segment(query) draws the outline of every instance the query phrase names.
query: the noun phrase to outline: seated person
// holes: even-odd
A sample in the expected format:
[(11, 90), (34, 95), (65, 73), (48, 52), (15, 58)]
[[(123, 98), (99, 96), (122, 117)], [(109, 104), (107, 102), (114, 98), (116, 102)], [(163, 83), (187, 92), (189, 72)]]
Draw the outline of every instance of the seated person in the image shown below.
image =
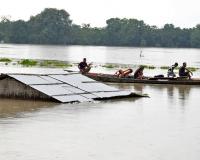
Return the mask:
[(78, 64), (78, 67), (81, 73), (84, 74), (89, 72), (91, 68), (92, 63), (88, 64), (87, 65), (86, 58), (83, 58), (83, 61)]
[(187, 66), (186, 62), (184, 62), (182, 67), (180, 67), (179, 72), (179, 76), (182, 77), (189, 77), (187, 78), (191, 79), (191, 75), (193, 75), (193, 74), (190, 70), (185, 67)]
[(177, 61), (175, 64), (171, 66), (168, 70), (167, 76), (170, 77), (176, 77), (176, 73), (175, 75), (174, 70), (178, 65)]
[(119, 70), (114, 74), (117, 75), (119, 77), (128, 77), (131, 72), (132, 74), (133, 70), (129, 68), (129, 69), (124, 70), (124, 71), (120, 69), (121, 70)]
[(134, 79), (143, 79), (144, 78), (143, 74), (144, 66), (140, 66), (135, 72), (134, 75)]

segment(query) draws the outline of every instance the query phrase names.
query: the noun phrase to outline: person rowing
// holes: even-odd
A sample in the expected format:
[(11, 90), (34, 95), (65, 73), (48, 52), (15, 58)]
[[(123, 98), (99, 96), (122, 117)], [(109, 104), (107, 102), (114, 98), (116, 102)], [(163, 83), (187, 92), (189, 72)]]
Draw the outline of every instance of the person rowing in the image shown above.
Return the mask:
[(86, 60), (87, 62), (86, 58), (83, 58), (83, 61), (78, 64), (78, 67), (81, 73), (84, 74), (89, 72), (91, 68), (92, 63), (87, 64)]
[(133, 71), (133, 70), (129, 68), (130, 69), (123, 70), (121, 69), (114, 73), (116, 74), (113, 74), (121, 78), (124, 77), (128, 77)]
[(186, 62), (184, 62), (182, 67), (180, 67), (179, 72), (179, 76), (182, 77), (186, 77), (190, 79), (192, 78), (190, 77), (194, 74), (187, 68), (186, 69), (187, 65)]
[(172, 78), (176, 77), (176, 73), (175, 75), (174, 70), (178, 65), (177, 61), (175, 64), (170, 67), (169, 68), (167, 74), (168, 77), (174, 77)]

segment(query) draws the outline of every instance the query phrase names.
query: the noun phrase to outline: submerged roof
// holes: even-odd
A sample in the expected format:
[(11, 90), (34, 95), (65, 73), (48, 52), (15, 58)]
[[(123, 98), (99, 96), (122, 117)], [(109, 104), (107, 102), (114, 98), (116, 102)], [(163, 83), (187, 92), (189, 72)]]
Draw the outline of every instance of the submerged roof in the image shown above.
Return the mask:
[(115, 88), (89, 78), (81, 74), (77, 73), (68, 73), (64, 74), (49, 74), (45, 75), (35, 74), (36, 75), (28, 74), (6, 74), (10, 77), (24, 84), (29, 86), (34, 89), (60, 102), (66, 103), (67, 102), (73, 102), (75, 101), (79, 102), (92, 101), (95, 99), (100, 99), (118, 97), (128, 96), (131, 95), (131, 91), (121, 90)]

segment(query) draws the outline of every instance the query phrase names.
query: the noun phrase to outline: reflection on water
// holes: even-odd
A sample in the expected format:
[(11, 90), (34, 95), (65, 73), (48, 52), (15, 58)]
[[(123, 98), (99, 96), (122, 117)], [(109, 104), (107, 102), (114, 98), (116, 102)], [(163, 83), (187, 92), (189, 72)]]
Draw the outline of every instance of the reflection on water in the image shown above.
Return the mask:
[[(66, 109), (72, 110), (75, 112), (82, 110), (88, 110), (88, 104), (95, 103), (93, 104), (98, 105), (98, 103), (104, 104), (111, 103), (117, 103), (122, 101), (125, 102), (130, 102), (132, 103), (140, 98), (137, 97), (135, 98), (131, 98), (115, 99), (100, 101), (88, 102), (84, 104), (85, 103), (81, 103), (81, 105), (77, 103), (67, 104), (63, 104), (45, 101), (35, 101), (27, 100), (9, 99), (1, 99), (0, 104), (0, 118), (19, 118), (24, 116), (28, 113), (35, 112), (42, 109), (46, 108), (59, 107), (64, 106), (68, 107)], [(83, 105), (84, 107), (84, 108), (82, 107)]]
[(53, 103), (41, 101), (35, 101), (21, 100), (5, 99), (1, 99), (0, 102), (0, 118), (13, 117), (18, 117), (23, 116), (24, 112), (32, 112), (36, 110), (41, 108), (46, 107), (54, 106), (55, 104)]
[(130, 84), (109, 84), (121, 89), (130, 89), (137, 92), (144, 94), (148, 93), (151, 98), (156, 98), (159, 102), (159, 98), (162, 96), (164, 96), (165, 100), (167, 100), (169, 104), (169, 106), (176, 105), (177, 101), (182, 108), (188, 104), (186, 103), (195, 103), (197, 102), (192, 102), (190, 96), (197, 95), (198, 95), (198, 90), (200, 90), (200, 86), (196, 85), (195, 86), (187, 85), (168, 85), (150, 84), (134, 84), (128, 83)]

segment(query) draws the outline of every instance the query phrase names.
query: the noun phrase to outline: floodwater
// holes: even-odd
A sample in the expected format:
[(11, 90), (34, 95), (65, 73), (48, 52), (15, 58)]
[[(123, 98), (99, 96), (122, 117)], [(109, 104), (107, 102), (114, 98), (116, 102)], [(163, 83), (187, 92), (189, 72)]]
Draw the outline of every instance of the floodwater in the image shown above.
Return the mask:
[[(150, 98), (131, 98), (116, 100), (98, 101), (94, 103), (62, 104), (39, 101), (0, 99), (0, 160), (67, 160), (78, 160), (82, 159), (87, 160), (131, 160), (135, 159), (144, 160), (200, 160), (200, 108), (198, 103), (199, 97), (200, 86), (168, 85), (121, 84), (108, 84), (117, 88), (126, 89), (130, 89), (136, 92), (149, 94)], [(101, 63), (110, 63), (129, 64), (133, 63), (140, 64), (141, 62), (150, 64), (163, 65), (167, 65), (174, 62), (173, 57), (178, 57), (178, 62), (187, 61), (191, 66), (198, 67), (200, 62), (200, 50), (196, 49), (175, 49), (149, 48), (141, 49), (145, 57), (139, 57), (140, 48), (122, 47), (109, 47), (55, 46), (19, 45), (0, 45), (0, 56), (13, 58), (56, 59), (76, 62), (85, 57), (94, 62)], [(0, 68), (1, 72), (5, 71), (37, 72), (39, 68), (18, 68), (5, 66)], [(63, 72), (58, 69), (40, 69), (44, 72), (48, 71), (53, 72)], [(146, 71), (148, 74), (154, 72), (159, 72), (159, 70), (154, 71)], [(200, 75), (198, 71), (193, 73), (198, 77)], [(56, 53), (56, 58), (51, 54)], [(119, 56), (114, 56), (114, 52)], [(112, 69), (106, 72), (112, 72)], [(149, 58), (152, 57), (152, 62)]]
[(0, 44), (0, 57), (14, 58), (18, 58), (23, 59), (21, 58), (38, 59), (59, 60), (63, 60), (73, 62), (79, 62), (85, 56), (90, 62), (103, 63), (131, 64), (143, 64), (159, 66), (160, 65), (170, 65), (176, 61), (180, 64), (183, 62), (187, 62), (191, 66), (196, 67), (200, 67), (200, 49), (185, 49), (181, 48), (177, 49), (171, 48), (146, 48), (124, 47), (115, 47), (93, 46), (65, 46), (43, 45), (22, 45), (4, 44)]

